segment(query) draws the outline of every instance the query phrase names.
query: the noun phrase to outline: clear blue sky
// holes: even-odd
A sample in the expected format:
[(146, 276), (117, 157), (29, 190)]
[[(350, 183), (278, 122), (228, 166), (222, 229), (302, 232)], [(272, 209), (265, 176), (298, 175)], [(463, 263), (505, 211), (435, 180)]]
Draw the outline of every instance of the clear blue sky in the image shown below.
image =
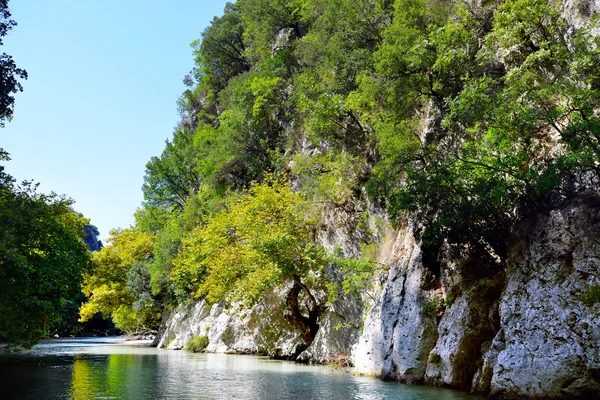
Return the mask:
[(9, 33), (0, 51), (12, 55), (19, 67), (27, 70), (30, 78), (23, 83), (24, 92), (17, 95), (13, 120), (0, 130), (0, 146), (10, 153), (12, 160), (6, 164), (6, 171), (19, 180), (30, 179), (40, 182), (41, 191), (62, 193), (75, 200), (74, 208), (90, 219), (101, 231), (101, 239), (106, 240), (110, 229), (129, 226), (133, 221), (133, 213), (143, 200), (141, 190), (146, 162), (153, 156), (160, 154), (179, 119), (176, 108), (177, 97), (184, 91), (183, 78), (193, 67), (193, 57), (189, 43), (198, 38), (215, 15), (221, 16), (226, 0), (178, 0), (170, 2), (145, 0), (11, 0), (9, 7), (18, 26)]

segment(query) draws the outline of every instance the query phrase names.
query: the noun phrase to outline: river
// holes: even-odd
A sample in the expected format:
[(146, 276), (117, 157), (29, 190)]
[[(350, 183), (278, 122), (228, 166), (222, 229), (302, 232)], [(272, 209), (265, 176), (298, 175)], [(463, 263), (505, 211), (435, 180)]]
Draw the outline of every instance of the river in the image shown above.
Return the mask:
[(362, 399), (377, 400), (390, 399), (409, 400), (426, 399), (447, 400), (478, 399), (456, 391), (385, 382), (367, 377), (357, 377), (343, 371), (338, 371), (326, 366), (313, 366), (255, 356), (212, 354), (197, 354), (185, 351), (168, 351), (124, 342), (123, 338), (46, 339), (32, 348), (17, 354), (0, 352), (0, 399), (62, 399), (80, 400), (103, 399), (258, 399), (262, 400), (279, 399), (303, 400), (308, 399)]

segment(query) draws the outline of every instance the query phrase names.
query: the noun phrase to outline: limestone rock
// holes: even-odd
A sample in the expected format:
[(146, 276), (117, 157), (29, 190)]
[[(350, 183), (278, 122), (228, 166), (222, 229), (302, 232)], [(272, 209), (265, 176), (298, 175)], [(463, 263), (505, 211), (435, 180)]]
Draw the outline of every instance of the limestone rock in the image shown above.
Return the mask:
[[(600, 203), (579, 201), (541, 215), (522, 227), (509, 255), (507, 286), (503, 294), (500, 306), (501, 330), (494, 340), (493, 350), (486, 355), (483, 365), (493, 365), (493, 375), (489, 383), (491, 394), (508, 398), (572, 398), (600, 393), (600, 306), (587, 307), (578, 299), (590, 285), (600, 285)], [(489, 369), (481, 374), (489, 377)], [(486, 386), (485, 381), (477, 385)]]
[(89, 250), (93, 252), (99, 251), (102, 249), (103, 245), (102, 241), (99, 238), (99, 232), (97, 227), (93, 225), (85, 225), (84, 228), (85, 236), (84, 240), (87, 245)]
[[(565, 0), (562, 5), (562, 13), (567, 21), (574, 27), (578, 29), (588, 27), (593, 16), (600, 14), (600, 0)], [(596, 25), (592, 30), (592, 34), (596, 36), (600, 35), (600, 26)]]
[(242, 353), (261, 354), (270, 353), (271, 356), (279, 358), (294, 358), (305, 346), (301, 338), (285, 321), (281, 310), (283, 309), (281, 290), (272, 292), (251, 309), (246, 309), (239, 304), (225, 308), (223, 302), (209, 307), (204, 300), (196, 301), (191, 306), (180, 306), (164, 318), (154, 345), (176, 350), (184, 348), (194, 336), (208, 336), (209, 344), (205, 351), (220, 353)]
[(430, 299), (424, 290), (428, 280), (427, 271), (422, 265), (420, 248), (412, 233), (412, 225), (408, 223), (404, 230), (399, 233), (393, 250), (396, 258), (392, 263), (382, 295), (377, 301), (367, 317), (360, 340), (354, 354), (355, 371), (360, 374), (379, 376), (383, 378), (390, 378), (405, 382), (421, 382), (424, 376), (429, 353), (435, 344), (437, 337), (436, 321), (423, 313), (423, 304)]
[(328, 309), (320, 319), (320, 327), (313, 342), (304, 352), (300, 354), (297, 360), (301, 362), (324, 363), (330, 363), (342, 359), (349, 359), (351, 354), (351, 349), (358, 340), (359, 334), (359, 330), (362, 325), (362, 308), (358, 300), (351, 296), (348, 295), (339, 297)]
[(476, 293), (468, 293), (459, 297), (444, 314), (438, 326), (439, 339), (430, 354), (425, 379), (425, 383), (437, 386), (445, 386), (467, 390), (471, 387), (473, 376), (476, 372), (478, 363), (484, 353), (489, 349), (491, 340), (498, 330), (498, 317), (497, 312), (498, 306), (494, 299), (476, 297)]

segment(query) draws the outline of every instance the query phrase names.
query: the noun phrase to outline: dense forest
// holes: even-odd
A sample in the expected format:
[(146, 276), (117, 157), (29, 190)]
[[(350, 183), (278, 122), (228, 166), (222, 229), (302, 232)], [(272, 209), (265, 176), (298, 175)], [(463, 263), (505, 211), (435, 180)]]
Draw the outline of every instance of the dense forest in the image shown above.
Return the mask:
[[(441, 251), (450, 248), (485, 261), (469, 272), (478, 279), (493, 275), (505, 267), (509, 234), (517, 222), (532, 212), (560, 199), (567, 199), (588, 183), (597, 181), (600, 170), (600, 129), (598, 111), (600, 95), (600, 42), (585, 29), (574, 30), (561, 15), (561, 4), (538, 0), (511, 0), (483, 4), (428, 0), (238, 0), (212, 21), (199, 40), (192, 43), (195, 67), (183, 80), (188, 88), (178, 102), (181, 119), (162, 154), (148, 161), (143, 191), (145, 199), (131, 228), (113, 231), (108, 246), (96, 254), (82, 287), (91, 300), (81, 310), (82, 321), (98, 312), (112, 316), (121, 329), (157, 328), (164, 310), (203, 297), (210, 305), (222, 301), (252, 305), (277, 286), (287, 289), (285, 317), (309, 344), (315, 335), (319, 315), (339, 290), (360, 294), (377, 268), (373, 239), (365, 235), (362, 257), (351, 257), (340, 249), (327, 252), (315, 239), (323, 214), (337, 208), (366, 222), (374, 217), (396, 226), (408, 215), (416, 221), (426, 263), (435, 271)], [(331, 268), (343, 275), (342, 279), (332, 279)]]
[[(442, 252), (451, 249), (483, 261), (469, 272), (474, 278), (491, 277), (505, 268), (509, 234), (519, 220), (553, 202), (571, 197), (600, 176), (600, 41), (586, 29), (573, 29), (561, 14), (561, 4), (540, 0), (509, 0), (484, 3), (426, 0), (240, 0), (226, 5), (223, 16), (215, 18), (193, 45), (194, 69), (183, 79), (187, 88), (177, 103), (181, 118), (163, 152), (147, 163), (143, 188), (144, 202), (135, 213), (135, 225), (112, 231), (108, 244), (90, 257), (82, 242), (84, 219), (71, 212), (65, 199), (40, 195), (28, 186), (16, 186), (8, 175), (0, 175), (2, 228), (0, 232), (0, 331), (4, 337), (32, 342), (47, 330), (61, 296), (76, 296), (80, 281), (87, 301), (80, 310), (80, 322), (101, 313), (126, 332), (158, 328), (164, 311), (202, 297), (210, 304), (221, 302), (253, 305), (275, 288), (286, 288), (284, 318), (310, 345), (318, 328), (319, 315), (341, 291), (360, 297), (377, 269), (377, 240), (372, 221), (397, 227), (408, 216), (416, 222), (417, 236), (422, 242), (424, 262), (435, 272)], [(327, 250), (315, 239), (324, 215), (339, 208), (363, 223), (362, 255), (344, 253), (342, 249)], [(5, 54), (1, 60), (5, 92), (4, 119), (10, 116), (13, 98), (8, 94), (21, 88), (15, 78), (27, 76)], [(29, 213), (39, 213), (43, 226), (28, 225), (25, 234), (13, 218), (28, 218)], [(41, 284), (35, 280), (40, 265), (52, 275)], [(15, 324), (31, 311), (31, 326)], [(36, 296), (17, 296), (13, 289), (22, 293), (31, 287)], [(11, 17), (2, 1), (5, 22)], [(10, 330), (26, 329), (26, 337)], [(10, 304), (18, 297), (28, 304)], [(1, 32), (13, 25), (8, 21)]]

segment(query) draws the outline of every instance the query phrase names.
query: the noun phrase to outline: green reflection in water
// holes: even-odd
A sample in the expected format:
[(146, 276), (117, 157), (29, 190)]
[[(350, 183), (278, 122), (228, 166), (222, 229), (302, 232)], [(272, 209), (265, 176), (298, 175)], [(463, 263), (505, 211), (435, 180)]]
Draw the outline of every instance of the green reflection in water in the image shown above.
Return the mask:
[(94, 375), (91, 371), (91, 365), (86, 359), (78, 355), (75, 357), (73, 366), (71, 384), (71, 394), (70, 398), (73, 400), (86, 400), (92, 398), (92, 388), (89, 383)]
[(153, 357), (147, 357), (128, 354), (111, 354), (97, 357), (92, 357), (84, 355), (77, 355), (74, 359), (72, 374), (70, 400), (88, 400), (96, 398), (107, 398), (126, 399), (153, 398), (153, 365), (155, 361)]

